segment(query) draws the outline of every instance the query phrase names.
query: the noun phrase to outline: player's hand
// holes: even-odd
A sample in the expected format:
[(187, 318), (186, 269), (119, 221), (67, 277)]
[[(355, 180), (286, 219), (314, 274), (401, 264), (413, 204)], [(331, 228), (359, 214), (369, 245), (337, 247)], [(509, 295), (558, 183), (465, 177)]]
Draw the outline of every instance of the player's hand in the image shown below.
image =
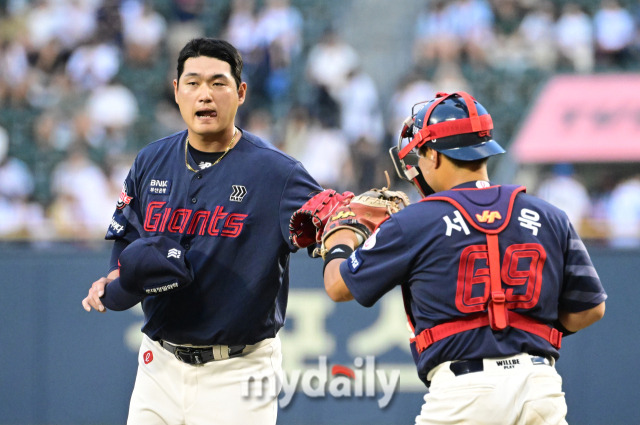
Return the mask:
[(90, 312), (92, 308), (102, 313), (106, 312), (106, 309), (102, 303), (100, 299), (104, 294), (104, 287), (115, 279), (111, 277), (103, 277), (92, 283), (91, 289), (89, 289), (87, 297), (82, 300), (82, 304), (84, 308), (87, 312)]
[[(329, 248), (335, 245), (344, 243), (355, 248), (365, 241), (382, 221), (409, 205), (409, 197), (402, 191), (390, 191), (385, 187), (381, 189), (374, 188), (352, 198), (349, 203), (338, 207), (327, 221), (322, 235), (321, 246), (317, 253), (324, 259)], [(335, 242), (332, 236), (338, 231), (343, 242)], [(349, 230), (353, 235), (346, 235), (344, 230)], [(355, 245), (350, 244), (355, 241)]]
[(294, 212), (290, 220), (290, 238), (293, 244), (299, 248), (305, 248), (319, 242), (320, 244), (323, 231), (328, 219), (338, 207), (348, 204), (349, 200), (355, 195), (351, 192), (345, 192), (341, 194), (331, 189), (325, 189), (307, 201), (301, 208)]

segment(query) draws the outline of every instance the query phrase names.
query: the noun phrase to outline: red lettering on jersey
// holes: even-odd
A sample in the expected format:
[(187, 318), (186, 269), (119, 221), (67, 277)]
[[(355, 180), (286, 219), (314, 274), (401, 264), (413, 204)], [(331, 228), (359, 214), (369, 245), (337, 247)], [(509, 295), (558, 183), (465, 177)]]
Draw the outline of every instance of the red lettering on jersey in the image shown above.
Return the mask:
[[(487, 245), (472, 245), (464, 249), (461, 255), (459, 264), (456, 295), (456, 306), (459, 311), (466, 313), (479, 312), (484, 310), (487, 299), (488, 301), (490, 286), (489, 271), (487, 263), (488, 258)], [(474, 288), (478, 288), (475, 295), (473, 295)]]
[(174, 233), (184, 233), (186, 227), (189, 221), (189, 219), (192, 213), (192, 210), (182, 208), (184, 209), (176, 209), (173, 213), (170, 220), (169, 219), (168, 231)]
[(145, 219), (143, 225), (145, 231), (152, 232), (164, 232), (193, 234), (204, 235), (229, 237), (234, 238), (241, 234), (247, 214), (233, 213), (226, 213), (223, 206), (216, 206), (213, 212), (204, 210), (195, 211), (190, 209), (185, 208), (177, 209), (174, 211), (170, 208), (164, 208), (167, 202), (153, 201), (148, 204), (145, 214)]
[(165, 232), (168, 219), (169, 218), (171, 214), (172, 208), (167, 208), (164, 212), (162, 219), (162, 221), (158, 230), (161, 232)]
[(191, 223), (187, 231), (187, 234), (194, 234), (195, 230), (200, 222), (200, 227), (198, 231), (198, 235), (204, 235), (206, 228), (206, 224), (208, 221), (211, 214), (211, 211), (200, 210), (195, 213)]
[(221, 231), (217, 228), (217, 224), (219, 220), (224, 218), (229, 214), (225, 213), (222, 213), (223, 207), (221, 206), (217, 206), (213, 212), (213, 216), (212, 216), (208, 230), (208, 234), (213, 236), (217, 236), (220, 232)]
[(239, 235), (242, 230), (243, 226), (243, 221), (248, 215), (245, 214), (231, 213), (227, 219), (224, 224), (224, 227), (221, 233), (222, 236), (231, 237), (235, 238)]
[[(534, 243), (514, 244), (506, 248), (501, 267), (501, 281), (508, 286), (505, 292), (507, 308), (511, 310), (519, 308), (528, 309), (532, 308), (538, 303), (542, 285), (543, 269), (546, 258), (546, 251), (542, 245)], [(459, 264), (455, 303), (458, 310), (463, 313), (472, 313), (484, 311), (489, 298), (490, 286), (487, 245), (473, 245), (464, 249), (461, 255)]]
[(162, 208), (167, 202), (154, 201), (149, 203), (145, 215), (145, 220), (143, 226), (145, 231), (154, 232), (158, 231), (158, 226), (159, 226), (162, 215), (160, 212), (153, 212)]
[(528, 244), (517, 244), (509, 246), (506, 251), (502, 265), (501, 276), (504, 283), (510, 286), (506, 291), (506, 300), (513, 303), (509, 308), (511, 309), (520, 308), (529, 309), (535, 306), (538, 302), (542, 285), (543, 269), (546, 259), (546, 252), (541, 244), (532, 243)]

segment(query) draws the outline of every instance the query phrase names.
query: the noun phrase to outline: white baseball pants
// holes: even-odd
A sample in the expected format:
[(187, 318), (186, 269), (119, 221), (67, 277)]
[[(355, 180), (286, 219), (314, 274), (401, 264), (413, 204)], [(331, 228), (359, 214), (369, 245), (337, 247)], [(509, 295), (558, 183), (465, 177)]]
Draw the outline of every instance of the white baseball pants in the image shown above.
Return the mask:
[(416, 419), (416, 425), (470, 424), (477, 425), (566, 425), (567, 406), (562, 388), (562, 380), (553, 365), (533, 364), (528, 353), (504, 358), (483, 359), (483, 371), (468, 373), (457, 376), (450, 369), (451, 362), (444, 362), (433, 369), (427, 377), (432, 381), (420, 414)]
[(277, 398), (281, 388), (282, 376), (281, 361), (282, 357), (279, 337), (264, 340), (243, 356), (209, 362), (205, 364), (196, 366), (184, 363), (145, 335), (139, 353), (139, 364), (134, 388), (131, 399), (127, 425), (204, 425), (275, 424), (277, 415)]

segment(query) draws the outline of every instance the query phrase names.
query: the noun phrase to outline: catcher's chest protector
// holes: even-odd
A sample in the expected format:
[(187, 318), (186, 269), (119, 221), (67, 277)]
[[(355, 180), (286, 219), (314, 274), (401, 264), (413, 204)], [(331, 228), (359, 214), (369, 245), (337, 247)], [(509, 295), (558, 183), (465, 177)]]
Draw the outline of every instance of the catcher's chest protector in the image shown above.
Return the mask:
[[(464, 217), (467, 222), (477, 230), (485, 234), (487, 242), (486, 249), (489, 269), (490, 293), (485, 312), (465, 318), (443, 323), (423, 331), (411, 340), (412, 348), (419, 354), (435, 342), (457, 333), (484, 326), (489, 326), (496, 331), (511, 326), (538, 335), (559, 349), (562, 334), (555, 329), (524, 315), (508, 310), (500, 274), (501, 265), (498, 236), (509, 224), (516, 196), (527, 189), (523, 186), (507, 185), (505, 186), (493, 186), (482, 189), (455, 189), (427, 197), (421, 201), (444, 201), (453, 205)], [(413, 331), (413, 323), (410, 312), (410, 295), (407, 290), (403, 290), (409, 323)]]

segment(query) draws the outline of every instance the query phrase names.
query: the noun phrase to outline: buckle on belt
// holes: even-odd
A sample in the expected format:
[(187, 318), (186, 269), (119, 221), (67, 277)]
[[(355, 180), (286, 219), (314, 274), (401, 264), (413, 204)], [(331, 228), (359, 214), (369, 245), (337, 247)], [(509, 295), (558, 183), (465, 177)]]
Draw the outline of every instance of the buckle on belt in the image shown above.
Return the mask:
[(200, 349), (182, 346), (175, 346), (174, 354), (177, 359), (183, 362), (190, 364), (197, 364), (197, 365), (205, 363), (204, 359), (202, 355), (202, 350)]
[(230, 358), (235, 357), (242, 355), (244, 350), (246, 347), (246, 345), (239, 345), (235, 346), (229, 346), (228, 349), (228, 354)]

